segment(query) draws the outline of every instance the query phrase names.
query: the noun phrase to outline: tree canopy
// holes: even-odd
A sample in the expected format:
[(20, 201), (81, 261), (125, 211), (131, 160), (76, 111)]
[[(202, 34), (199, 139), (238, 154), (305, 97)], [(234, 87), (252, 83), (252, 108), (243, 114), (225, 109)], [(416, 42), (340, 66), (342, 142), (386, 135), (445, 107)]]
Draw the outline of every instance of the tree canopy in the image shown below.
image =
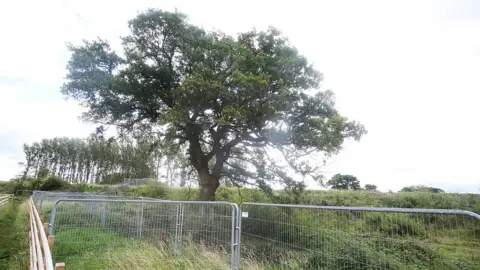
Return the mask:
[(377, 186), (372, 184), (366, 184), (364, 188), (366, 189), (364, 190), (375, 191), (377, 190)]
[(329, 186), (333, 189), (352, 190), (359, 190), (361, 189), (360, 182), (356, 177), (352, 175), (348, 175), (336, 174), (327, 182), (327, 186)]
[(267, 190), (270, 182), (296, 184), (302, 184), (301, 180), (294, 180), (284, 165), (288, 165), (293, 172), (321, 180), (318, 158), (324, 160), (339, 151), (345, 139), (350, 138), (358, 140), (366, 131), (362, 125), (343, 116), (335, 108), (334, 92), (318, 90), (322, 76), (274, 27), (262, 32), (254, 30), (233, 37), (217, 31), (207, 31), (189, 23), (185, 15), (150, 9), (140, 14), (129, 22), (130, 35), (122, 38), (123, 52), (115, 52), (106, 40), (85, 41), (81, 46), (69, 46), (72, 53), (68, 66), (67, 80), (62, 89), (63, 95), (76, 99), (89, 109), (84, 118), (95, 123), (117, 126), (122, 133), (154, 134), (162, 147), (171, 153), (184, 151), (189, 163), (197, 173), (203, 199), (212, 200), (222, 178), (230, 181), (235, 185), (254, 185)]

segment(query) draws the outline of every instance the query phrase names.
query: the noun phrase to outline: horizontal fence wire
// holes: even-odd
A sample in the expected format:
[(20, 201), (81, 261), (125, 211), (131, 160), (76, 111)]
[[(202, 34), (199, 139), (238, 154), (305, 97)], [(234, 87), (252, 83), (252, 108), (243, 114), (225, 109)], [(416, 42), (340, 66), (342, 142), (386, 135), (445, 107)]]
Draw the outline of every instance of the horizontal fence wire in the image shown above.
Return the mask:
[(178, 255), (174, 261), (180, 261), (187, 265), (183, 269), (201, 269), (202, 265), (197, 264), (201, 257), (204, 264), (211, 260), (220, 260), (228, 269), (233, 265), (236, 253), (234, 249), (236, 221), (238, 209), (236, 204), (225, 202), (187, 202), (169, 201), (125, 200), (73, 199), (62, 199), (55, 202), (51, 211), (49, 234), (55, 236), (55, 245), (53, 256), (54, 262), (64, 262), (74, 269), (103, 269), (107, 267), (116, 268), (112, 264), (115, 260), (111, 259), (112, 254), (125, 260), (142, 260), (142, 256), (160, 256), (169, 256)]
[(480, 216), (472, 212), (457, 210), (403, 209), (285, 205), (250, 203), (243, 203), (240, 208), (239, 219), (241, 219), (241, 259), (257, 261), (267, 269), (473, 269), (480, 269)]

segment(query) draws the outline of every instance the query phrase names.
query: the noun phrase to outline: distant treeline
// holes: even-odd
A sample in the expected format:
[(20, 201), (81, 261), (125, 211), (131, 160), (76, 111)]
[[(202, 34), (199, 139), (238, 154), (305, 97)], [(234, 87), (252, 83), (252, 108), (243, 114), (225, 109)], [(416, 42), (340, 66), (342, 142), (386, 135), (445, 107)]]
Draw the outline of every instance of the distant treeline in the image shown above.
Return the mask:
[(125, 178), (133, 178), (156, 177), (157, 171), (160, 161), (160, 155), (150, 143), (125, 139), (119, 140), (109, 140), (99, 137), (93, 137), (85, 138), (62, 138), (44, 139), (40, 142), (36, 142), (29, 145), (24, 143), (23, 148), (25, 157), (23, 177), (27, 177), (42, 178), (50, 175), (54, 175), (73, 183), (97, 183), (106, 182), (110, 183), (122, 181)]

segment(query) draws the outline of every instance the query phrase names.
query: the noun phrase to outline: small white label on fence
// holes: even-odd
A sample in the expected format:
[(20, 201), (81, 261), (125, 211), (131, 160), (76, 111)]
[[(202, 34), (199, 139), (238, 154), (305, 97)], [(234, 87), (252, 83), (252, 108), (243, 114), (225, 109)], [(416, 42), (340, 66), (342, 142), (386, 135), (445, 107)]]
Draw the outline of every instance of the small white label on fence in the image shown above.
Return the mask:
[(248, 218), (248, 212), (242, 212), (242, 217), (247, 218)]

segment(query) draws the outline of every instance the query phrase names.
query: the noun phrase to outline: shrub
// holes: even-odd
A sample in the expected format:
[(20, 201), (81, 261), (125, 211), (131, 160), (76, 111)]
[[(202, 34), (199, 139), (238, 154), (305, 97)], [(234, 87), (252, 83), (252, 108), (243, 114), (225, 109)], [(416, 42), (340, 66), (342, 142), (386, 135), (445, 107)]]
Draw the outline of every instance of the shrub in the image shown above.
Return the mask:
[(57, 177), (51, 176), (46, 179), (41, 181), (41, 185), (39, 188), (39, 190), (46, 191), (51, 191), (63, 189), (67, 188), (71, 185), (70, 184), (62, 179)]
[(424, 224), (417, 219), (413, 219), (406, 215), (400, 215), (393, 214), (387, 216), (367, 215), (366, 219), (366, 223), (369, 227), (371, 231), (378, 231), (382, 233), (387, 236), (395, 236), (426, 237), (427, 233), (426, 229)]
[(325, 244), (324, 242), (325, 249), (314, 251), (307, 259), (303, 268), (304, 269), (343, 269), (356, 270), (379, 269), (403, 269), (399, 263), (393, 258), (395, 257), (390, 258), (381, 252), (369, 246), (367, 242), (346, 237), (337, 236), (335, 237), (331, 237)]
[(163, 184), (158, 184), (154, 183), (156, 184), (148, 184), (145, 186), (131, 188), (133, 189), (136, 196), (148, 197), (153, 198), (160, 198), (162, 199), (166, 197), (168, 186), (167, 186)]

